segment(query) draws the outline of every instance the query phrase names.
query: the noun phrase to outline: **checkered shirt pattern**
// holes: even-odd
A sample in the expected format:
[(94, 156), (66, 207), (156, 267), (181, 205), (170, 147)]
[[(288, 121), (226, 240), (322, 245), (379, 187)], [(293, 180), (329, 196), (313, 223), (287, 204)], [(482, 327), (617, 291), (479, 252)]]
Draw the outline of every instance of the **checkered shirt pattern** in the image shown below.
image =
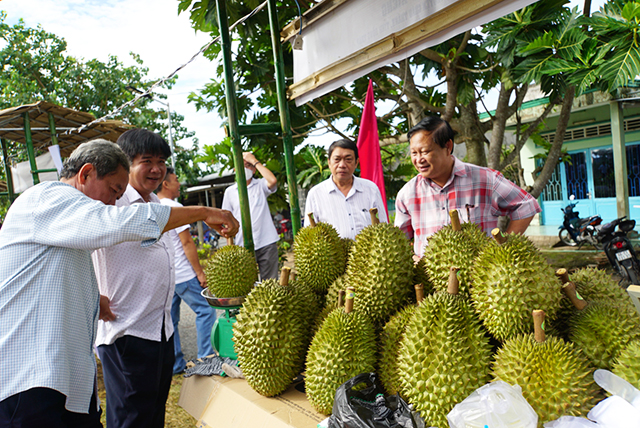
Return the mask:
[(96, 373), (95, 360), (92, 350), (98, 319), (99, 293), (91, 259), (91, 251), (126, 241), (145, 241), (143, 245), (150, 245), (159, 238), (170, 214), (170, 208), (162, 205), (142, 204), (128, 208), (117, 208), (89, 198), (70, 185), (58, 182), (45, 182), (31, 188), (18, 197), (9, 210), (0, 235), (0, 401), (18, 393), (36, 387), (52, 388), (66, 396), (66, 409), (73, 412), (88, 413)]
[(451, 176), (443, 188), (419, 175), (410, 180), (400, 191), (397, 196), (395, 225), (402, 229), (409, 239), (414, 238), (414, 251), (419, 257), (423, 255), (428, 237), (450, 222), (449, 210), (458, 210), (461, 222), (473, 222), (489, 235), (492, 229), (496, 227), (499, 216), (508, 216), (513, 220), (528, 218), (541, 211), (539, 204), (531, 195), (504, 177), (501, 173), (491, 169), (465, 163), (454, 157), (455, 161)]

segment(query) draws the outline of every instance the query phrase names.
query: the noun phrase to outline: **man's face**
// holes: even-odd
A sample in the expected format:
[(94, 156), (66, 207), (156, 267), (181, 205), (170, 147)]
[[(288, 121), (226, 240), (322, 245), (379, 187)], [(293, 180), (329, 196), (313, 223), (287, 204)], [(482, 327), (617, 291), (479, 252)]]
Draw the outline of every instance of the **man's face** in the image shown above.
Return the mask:
[(125, 191), (129, 180), (129, 174), (123, 166), (119, 165), (117, 170), (98, 179), (95, 168), (90, 172), (83, 186), (82, 191), (85, 195), (91, 198), (102, 202), (108, 205), (115, 205), (116, 200), (120, 198)]
[(351, 178), (357, 167), (358, 163), (355, 154), (353, 150), (339, 147), (336, 147), (332, 152), (328, 162), (329, 168), (334, 178), (338, 181), (351, 179)]
[(168, 193), (174, 198), (178, 197), (180, 194), (180, 184), (177, 178), (177, 174), (169, 174), (164, 182), (164, 186)]
[(129, 182), (140, 194), (144, 198), (151, 194), (159, 185), (163, 180), (166, 174), (166, 158), (163, 156), (147, 154), (140, 154), (135, 156), (131, 164), (129, 176)]
[(410, 154), (412, 163), (422, 177), (430, 179), (440, 185), (444, 185), (448, 179), (451, 173), (451, 169), (453, 164), (451, 154), (453, 142), (450, 140), (445, 147), (441, 147), (432, 140), (430, 132), (422, 131), (418, 131), (412, 137), (410, 141)]

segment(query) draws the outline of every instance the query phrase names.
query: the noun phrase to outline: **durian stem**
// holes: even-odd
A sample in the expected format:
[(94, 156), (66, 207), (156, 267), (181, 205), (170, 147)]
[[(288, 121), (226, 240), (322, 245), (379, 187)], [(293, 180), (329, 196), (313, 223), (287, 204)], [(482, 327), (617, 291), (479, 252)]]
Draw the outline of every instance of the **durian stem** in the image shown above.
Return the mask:
[(234, 245), (234, 237), (228, 237), (227, 240), (227, 245), (231, 246)]
[(563, 291), (570, 300), (573, 305), (580, 311), (584, 309), (588, 305), (585, 301), (579, 297), (577, 293), (575, 284), (572, 282), (566, 282), (562, 288)]
[(459, 267), (450, 267), (449, 275), (447, 292), (450, 294), (457, 295), (459, 292), (459, 281), (457, 275), (458, 270), (459, 272)]
[(455, 231), (461, 231), (462, 229), (459, 217), (459, 214), (457, 210), (450, 210), (449, 213), (451, 221), (452, 229)]
[(345, 294), (346, 294), (344, 290), (339, 290), (338, 295), (338, 307), (342, 307), (344, 306)]
[(354, 303), (355, 289), (354, 287), (348, 287), (347, 289), (346, 296), (345, 309), (345, 313), (349, 313), (352, 312)]
[(555, 274), (560, 280), (562, 284), (567, 284), (565, 283), (570, 282), (567, 269), (563, 268), (560, 268), (556, 270)]
[(506, 238), (502, 233), (499, 228), (494, 228), (491, 232), (491, 234), (495, 240), (498, 244), (502, 244), (506, 242), (507, 239)]
[(544, 311), (540, 310), (533, 310), (532, 314), (534, 322), (534, 339), (539, 343), (544, 343), (546, 339), (544, 330), (543, 326), (545, 317)]
[(314, 218), (313, 213), (309, 213), (308, 216), (309, 221), (309, 225), (312, 227), (314, 227), (316, 226), (316, 222)]
[(368, 211), (370, 212), (371, 220), (371, 224), (378, 224), (380, 223), (379, 219), (377, 215), (378, 211), (377, 208), (372, 208)]
[(290, 272), (291, 274), (291, 268), (287, 267), (283, 267), (281, 270), (280, 281), (280, 285), (283, 286), (287, 286), (289, 282)]
[(423, 284), (419, 283), (420, 284), (415, 284), (414, 287), (416, 295), (416, 300), (418, 304), (424, 300), (424, 288)]

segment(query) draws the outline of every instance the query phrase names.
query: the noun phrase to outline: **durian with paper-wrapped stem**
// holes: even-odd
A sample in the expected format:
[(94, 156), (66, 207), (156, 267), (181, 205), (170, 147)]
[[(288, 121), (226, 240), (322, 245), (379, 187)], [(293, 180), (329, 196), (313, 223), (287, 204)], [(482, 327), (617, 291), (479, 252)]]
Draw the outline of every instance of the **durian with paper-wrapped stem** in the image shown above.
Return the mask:
[(530, 318), (531, 311), (535, 309), (544, 309), (550, 320), (554, 319), (562, 298), (561, 285), (545, 258), (528, 238), (522, 235), (512, 233), (505, 236), (497, 228), (492, 231), (494, 240), (485, 246), (475, 259), (472, 270), (472, 278), (471, 299), (479, 317), (490, 334), (500, 341), (504, 341), (519, 334), (531, 333), (532, 329)]
[(254, 256), (251, 251), (241, 246), (235, 245), (233, 238), (227, 238), (228, 245), (217, 250), (207, 263), (205, 273), (209, 290), (211, 294), (217, 297), (222, 298), (245, 296), (250, 292), (258, 278), (258, 267)]
[(355, 244), (351, 251), (346, 276), (348, 285), (355, 288), (356, 296), (354, 311), (363, 313), (370, 318), (378, 330), (382, 327), (389, 317), (402, 307), (408, 301), (413, 289), (412, 279), (413, 275), (413, 253), (412, 248), (404, 233), (399, 228), (387, 223), (380, 223), (377, 217), (377, 209), (370, 210), (372, 218), (372, 224), (364, 228), (356, 237)]
[(568, 282), (563, 286), (563, 290), (575, 308), (569, 319), (569, 340), (579, 347), (596, 368), (610, 369), (615, 359), (629, 342), (640, 339), (640, 317), (637, 313), (629, 314), (624, 306), (617, 305), (608, 301), (601, 300), (586, 302), (576, 291), (575, 283)]
[(429, 237), (424, 251), (424, 255), (420, 261), (435, 291), (446, 291), (448, 284), (449, 267), (456, 264), (460, 269), (458, 275), (460, 283), (460, 291), (465, 294), (469, 293), (470, 281), (470, 272), (475, 258), (489, 241), (486, 235), (475, 223), (461, 223), (457, 209), (449, 212), (451, 222)]
[(539, 418), (537, 426), (542, 427), (544, 423), (555, 420), (562, 416), (585, 416), (598, 400), (598, 388), (593, 379), (593, 370), (584, 354), (571, 343), (566, 342), (562, 339), (546, 335), (543, 328), (545, 313), (539, 309), (532, 312), (534, 323), (534, 334), (522, 334), (507, 340), (495, 355), (492, 373), (493, 380), (501, 380), (513, 385), (517, 384), (521, 387), (523, 396), (536, 412)]
[(466, 296), (458, 293), (457, 267), (450, 269), (448, 290), (427, 296), (415, 309), (405, 328), (404, 335), (401, 339), (397, 367), (401, 394), (425, 420), (427, 426), (446, 428), (448, 425), (446, 416), (456, 404), (464, 400), (467, 396), (487, 382), (491, 357), (491, 349), (488, 338)]
[(376, 361), (376, 342), (375, 331), (370, 319), (363, 314), (353, 311), (354, 297), (354, 291), (351, 287), (347, 289), (345, 306), (336, 309), (329, 314), (312, 340), (307, 356), (305, 385), (306, 393), (310, 403), (317, 411), (326, 415), (331, 414), (336, 391), (340, 385), (358, 374), (375, 371)]

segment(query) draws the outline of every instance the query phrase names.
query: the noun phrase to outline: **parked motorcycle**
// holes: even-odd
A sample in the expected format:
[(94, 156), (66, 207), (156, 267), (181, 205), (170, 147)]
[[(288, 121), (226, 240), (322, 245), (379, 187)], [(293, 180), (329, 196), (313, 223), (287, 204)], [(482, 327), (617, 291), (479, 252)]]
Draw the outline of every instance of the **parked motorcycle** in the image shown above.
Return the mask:
[(599, 226), (602, 222), (602, 218), (596, 215), (581, 219), (579, 217), (579, 212), (574, 210), (577, 202), (573, 202), (575, 198), (572, 194), (569, 199), (571, 201), (562, 211), (564, 215), (563, 225), (559, 228), (559, 238), (565, 245), (572, 246), (581, 246), (586, 243), (592, 245), (598, 249), (602, 248), (602, 244), (598, 237)]
[(635, 228), (636, 220), (626, 219), (626, 216), (604, 225), (599, 228), (599, 240), (603, 245), (603, 249), (611, 265), (627, 285), (632, 284), (640, 285), (640, 264), (638, 261), (637, 255), (628, 237), (628, 233)]

